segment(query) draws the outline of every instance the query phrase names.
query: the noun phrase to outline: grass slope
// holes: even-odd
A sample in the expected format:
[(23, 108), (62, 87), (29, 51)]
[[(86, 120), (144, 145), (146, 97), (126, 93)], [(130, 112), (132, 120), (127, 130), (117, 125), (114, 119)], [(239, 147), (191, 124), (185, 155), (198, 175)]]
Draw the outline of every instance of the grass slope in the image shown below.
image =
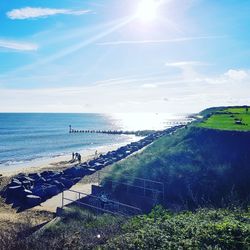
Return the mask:
[(128, 219), (110, 216), (111, 215), (96, 215), (78, 208), (72, 208), (68, 210), (58, 219), (46, 226), (41, 230), (27, 238), (14, 242), (13, 248), (7, 249), (34, 249), (38, 250), (51, 249), (101, 249), (110, 250), (125, 249), (123, 250), (164, 249), (182, 250), (191, 249), (220, 249), (245, 250), (249, 249), (250, 243), (250, 213), (239, 209), (230, 210), (224, 209), (200, 209), (194, 212), (190, 212), (172, 213), (160, 207), (156, 207), (152, 212), (147, 215), (143, 215)]
[(231, 108), (227, 108), (215, 109), (207, 110), (211, 112), (210, 113), (206, 119), (197, 125), (200, 127), (215, 129), (225, 130), (244, 131), (250, 131), (250, 111), (248, 111), (248, 108), (244, 107), (233, 107)]
[[(142, 177), (164, 182), (165, 188), (166, 199), (169, 204), (177, 203), (186, 208), (194, 208), (199, 206), (214, 205), (219, 206), (232, 203), (232, 200), (247, 203), (249, 199), (250, 181), (250, 169), (249, 165), (250, 157), (250, 133), (245, 133), (234, 131), (224, 131), (200, 128), (193, 126), (187, 129), (183, 129), (172, 135), (161, 138), (144, 150), (143, 152), (115, 165), (111, 175), (107, 180), (112, 179), (118, 182), (127, 178), (123, 174), (128, 174), (132, 176), (129, 181), (135, 183), (134, 177)], [(119, 183), (114, 187), (114, 190), (119, 190)]]

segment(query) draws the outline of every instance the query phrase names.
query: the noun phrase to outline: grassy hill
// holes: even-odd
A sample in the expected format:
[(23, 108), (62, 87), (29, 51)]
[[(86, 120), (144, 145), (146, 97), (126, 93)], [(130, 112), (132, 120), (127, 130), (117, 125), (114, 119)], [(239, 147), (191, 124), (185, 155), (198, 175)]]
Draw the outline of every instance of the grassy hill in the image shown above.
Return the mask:
[(224, 130), (239, 131), (250, 131), (250, 110), (248, 110), (248, 107), (229, 107), (231, 108), (211, 109), (207, 110), (203, 112), (203, 114), (207, 114), (207, 117), (197, 126), (207, 128)]
[[(135, 176), (165, 182), (165, 198), (168, 207), (174, 204), (180, 205), (184, 208), (192, 209), (201, 206), (226, 206), (233, 203), (248, 204), (250, 193), (250, 164), (250, 134), (245, 125), (235, 125), (232, 121), (228, 122), (225, 117), (231, 116), (231, 114), (245, 122), (248, 122), (249, 114), (245, 112), (243, 108), (224, 108), (210, 111), (203, 123), (197, 122), (185, 129), (181, 129), (175, 134), (161, 138), (148, 147), (143, 152), (115, 165), (111, 175), (105, 181), (112, 179), (118, 182), (125, 179), (124, 174), (132, 175), (129, 181), (136, 184)], [(120, 188), (118, 183), (113, 185), (113, 187), (119, 197)], [(238, 130), (238, 126), (244, 129), (244, 133)]]

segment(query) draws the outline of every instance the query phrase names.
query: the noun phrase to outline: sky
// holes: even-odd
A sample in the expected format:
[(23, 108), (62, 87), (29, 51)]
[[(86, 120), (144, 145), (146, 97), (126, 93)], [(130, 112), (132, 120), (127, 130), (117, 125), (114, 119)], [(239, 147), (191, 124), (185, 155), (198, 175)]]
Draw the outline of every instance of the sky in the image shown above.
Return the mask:
[(100, 0), (1, 0), (0, 8), (0, 112), (91, 112), (107, 113), (130, 112), (189, 113), (197, 112), (208, 107), (230, 105), (250, 105), (249, 93), (250, 85), (250, 0)]

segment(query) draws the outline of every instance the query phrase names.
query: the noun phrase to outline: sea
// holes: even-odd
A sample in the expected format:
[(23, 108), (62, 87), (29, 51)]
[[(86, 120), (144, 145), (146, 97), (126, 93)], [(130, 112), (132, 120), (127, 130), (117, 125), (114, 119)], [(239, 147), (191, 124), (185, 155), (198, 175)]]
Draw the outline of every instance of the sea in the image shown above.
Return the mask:
[(189, 118), (185, 115), (149, 113), (109, 114), (89, 114), (85, 113), (81, 114), (51, 113), (0, 113), (0, 170), (15, 166), (28, 164), (35, 160), (52, 158), (83, 150), (96, 149), (100, 147), (129, 142), (139, 140), (133, 135), (113, 135), (107, 134), (85, 133), (69, 134), (69, 124), (73, 129), (86, 130), (124, 130), (128, 131), (143, 130), (161, 130), (173, 126), (176, 122), (187, 121)]

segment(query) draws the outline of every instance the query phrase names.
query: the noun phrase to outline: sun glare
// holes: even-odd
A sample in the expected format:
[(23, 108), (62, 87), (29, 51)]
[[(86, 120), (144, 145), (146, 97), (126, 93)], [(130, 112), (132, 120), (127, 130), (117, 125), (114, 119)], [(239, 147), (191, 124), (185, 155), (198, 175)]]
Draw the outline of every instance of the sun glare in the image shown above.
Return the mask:
[(150, 21), (154, 20), (157, 16), (158, 4), (156, 1), (157, 0), (142, 0), (139, 4), (136, 17), (140, 19), (143, 21)]

